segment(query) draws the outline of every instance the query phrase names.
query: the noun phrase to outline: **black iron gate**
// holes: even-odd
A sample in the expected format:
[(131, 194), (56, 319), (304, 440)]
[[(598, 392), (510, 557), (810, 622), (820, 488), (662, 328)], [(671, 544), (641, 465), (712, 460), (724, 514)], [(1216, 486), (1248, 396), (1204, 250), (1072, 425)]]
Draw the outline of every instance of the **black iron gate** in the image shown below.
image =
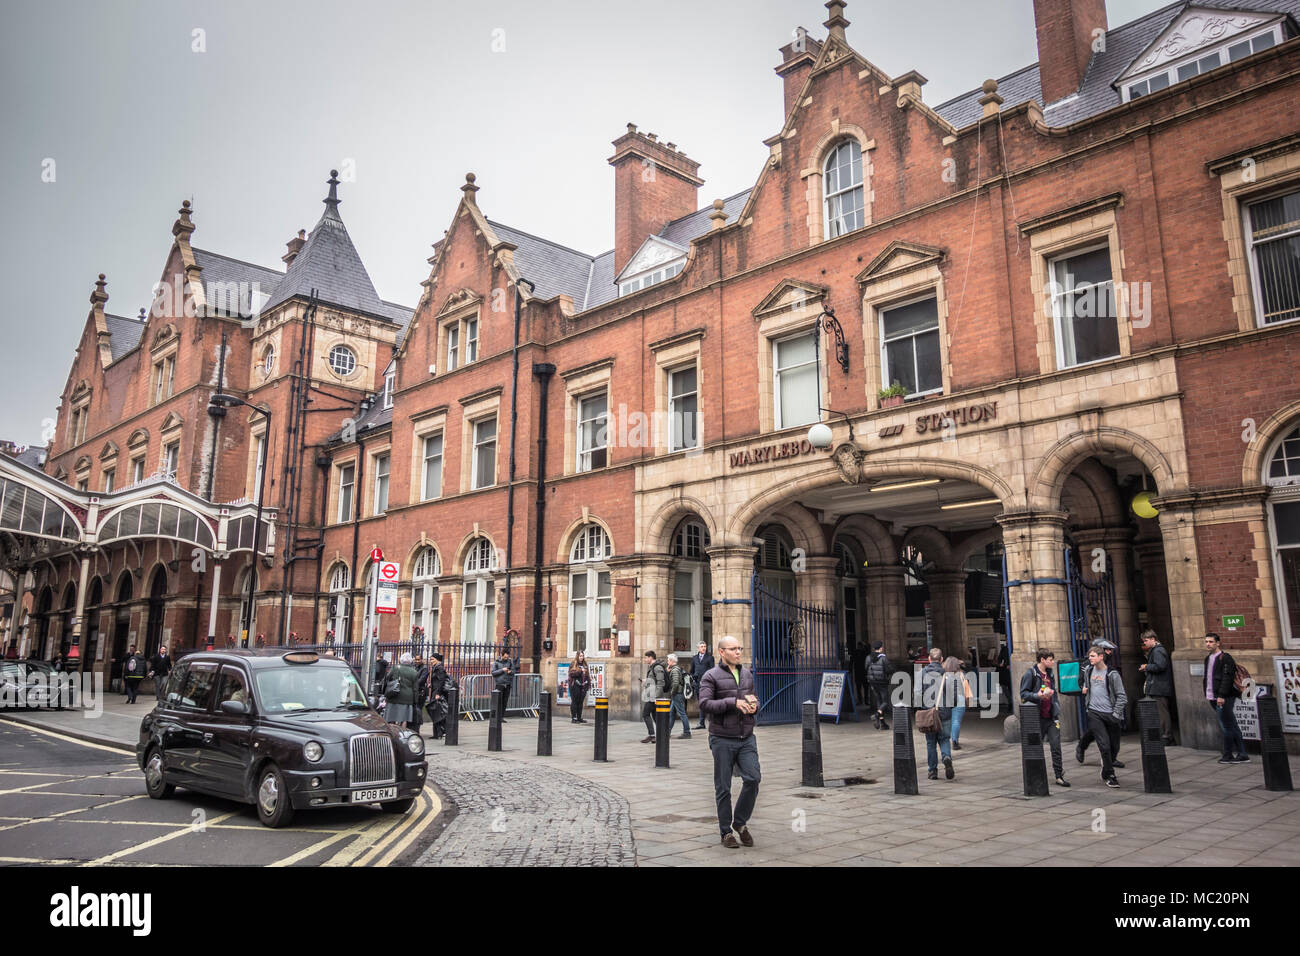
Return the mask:
[[(1071, 649), (1075, 658), (1085, 664), (1089, 649), (1095, 641), (1104, 639), (1115, 646), (1112, 655), (1113, 666), (1120, 667), (1120, 643), (1115, 596), (1113, 567), (1107, 555), (1090, 556), (1089, 570), (1085, 572), (1079, 555), (1073, 547), (1067, 546), (1064, 555), (1067, 583), (1067, 604), (1069, 619)], [(1087, 730), (1086, 714), (1081, 699), (1078, 711), (1079, 730), (1081, 734)], [(1096, 560), (1104, 561), (1105, 570), (1098, 572), (1092, 570)]]
[(840, 669), (837, 616), (834, 610), (797, 602), (767, 588), (758, 575), (754, 575), (751, 584), (751, 622), (755, 692), (761, 704), (756, 722), (763, 724), (798, 722), (801, 718), (801, 703), (805, 700), (817, 700), (822, 676), (823, 671)]

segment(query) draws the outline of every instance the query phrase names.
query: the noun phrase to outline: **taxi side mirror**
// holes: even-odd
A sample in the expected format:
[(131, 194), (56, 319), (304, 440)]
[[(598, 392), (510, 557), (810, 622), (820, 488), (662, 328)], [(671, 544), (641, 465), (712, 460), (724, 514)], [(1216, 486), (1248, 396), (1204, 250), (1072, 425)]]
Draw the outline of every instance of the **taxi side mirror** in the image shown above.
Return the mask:
[(249, 714), (249, 708), (245, 702), (236, 700), (226, 700), (221, 703), (221, 713), (236, 716), (243, 716)]

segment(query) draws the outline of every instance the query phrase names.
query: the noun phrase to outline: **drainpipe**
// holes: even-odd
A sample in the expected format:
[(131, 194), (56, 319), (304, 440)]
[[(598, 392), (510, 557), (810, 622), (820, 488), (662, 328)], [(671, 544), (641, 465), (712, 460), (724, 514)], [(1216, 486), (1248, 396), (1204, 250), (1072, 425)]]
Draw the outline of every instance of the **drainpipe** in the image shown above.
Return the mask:
[(540, 673), (541, 668), (542, 570), (544, 562), (545, 502), (545, 469), (548, 431), (548, 394), (551, 377), (556, 371), (556, 366), (549, 363), (534, 364), (532, 368), (533, 374), (540, 382), (540, 393), (537, 405), (539, 412), (539, 423), (537, 445), (537, 463), (534, 574), (533, 597), (533, 643), (532, 656), (534, 673)]
[(512, 362), (511, 419), (507, 496), (507, 522), (505, 598), (505, 633), (511, 629), (512, 585), (514, 510), (514, 485), (516, 474), (516, 442), (518, 413), (517, 400), (519, 369), (519, 347), (521, 316), (521, 298), (519, 292), (520, 284), (527, 285), (531, 295), (535, 288), (533, 283), (520, 276), (515, 284)]

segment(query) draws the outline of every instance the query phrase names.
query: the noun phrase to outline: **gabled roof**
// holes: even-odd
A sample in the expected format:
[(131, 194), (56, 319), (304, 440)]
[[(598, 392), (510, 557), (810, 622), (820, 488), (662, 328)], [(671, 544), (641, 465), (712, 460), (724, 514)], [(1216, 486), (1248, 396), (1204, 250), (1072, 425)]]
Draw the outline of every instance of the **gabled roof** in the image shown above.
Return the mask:
[[(1053, 127), (1067, 126), (1097, 115), (1123, 103), (1122, 95), (1115, 82), (1160, 36), (1185, 10), (1198, 8), (1237, 12), (1287, 14), (1294, 20), (1300, 19), (1300, 0), (1197, 0), (1172, 4), (1138, 19), (1108, 30), (1103, 50), (1094, 54), (1077, 92), (1052, 104), (1043, 104), (1037, 62), (998, 80), (998, 93), (1004, 98), (1003, 109), (1010, 109), (1033, 99), (1044, 107), (1044, 122)], [(977, 101), (983, 94), (982, 89), (975, 89), (935, 107), (935, 112), (959, 129), (977, 121), (984, 111)]]
[[(499, 238), (516, 246), (513, 258), (520, 275), (536, 284), (537, 298), (548, 299), (562, 294), (572, 296), (575, 312), (586, 311), (608, 303), (618, 297), (613, 250), (592, 256), (492, 220), (486, 220)], [(656, 236), (688, 249), (690, 241), (710, 231), (713, 207), (710, 205), (666, 224)], [(731, 222), (739, 215), (748, 198), (750, 189), (725, 199), (723, 208)]]
[(137, 319), (129, 318), (105, 313), (105, 318), (110, 337), (111, 359), (115, 362), (137, 347), (147, 323)]
[(295, 296), (308, 297), (314, 288), (320, 301), (349, 310), (391, 319), (391, 308), (380, 299), (338, 212), (337, 173), (332, 170), (329, 195), (324, 201), (326, 210), (263, 308), (269, 310)]
[(277, 270), (250, 263), (198, 248), (193, 248), (196, 263), (201, 267), (200, 279), (205, 285), (210, 282), (235, 283), (244, 283), (268, 295), (284, 280), (284, 273)]

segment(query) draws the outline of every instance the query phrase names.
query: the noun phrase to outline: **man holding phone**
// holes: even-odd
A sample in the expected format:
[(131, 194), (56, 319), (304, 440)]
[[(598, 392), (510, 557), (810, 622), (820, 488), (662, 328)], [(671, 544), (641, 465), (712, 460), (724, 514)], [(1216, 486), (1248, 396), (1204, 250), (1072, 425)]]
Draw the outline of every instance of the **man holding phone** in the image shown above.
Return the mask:
[[(738, 639), (726, 635), (717, 644), (719, 665), (706, 672), (700, 683), (698, 698), (701, 714), (709, 717), (708, 723), (710, 746), (714, 759), (714, 783), (722, 845), (728, 848), (752, 847), (755, 843), (746, 825), (753, 812), (761, 776), (757, 746), (753, 734), (759, 700), (754, 696), (754, 672), (741, 666), (741, 648)], [(731, 779), (737, 767), (743, 782), (742, 790), (733, 808), (731, 797)]]

